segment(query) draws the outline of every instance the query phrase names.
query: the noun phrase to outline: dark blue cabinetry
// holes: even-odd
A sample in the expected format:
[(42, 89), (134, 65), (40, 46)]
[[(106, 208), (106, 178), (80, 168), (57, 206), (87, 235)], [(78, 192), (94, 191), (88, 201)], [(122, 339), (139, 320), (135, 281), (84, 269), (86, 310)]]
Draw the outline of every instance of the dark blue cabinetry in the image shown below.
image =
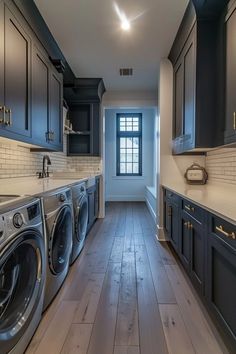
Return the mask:
[(0, 136), (28, 143), (51, 150), (62, 150), (62, 101), (63, 89), (62, 76), (56, 72), (47, 55), (42, 48), (36, 36), (33, 32), (20, 12), (11, 0), (0, 1), (0, 93)]
[(236, 304), (235, 300), (236, 294), (236, 226), (196, 205), (190, 201), (185, 199), (171, 191), (164, 189), (164, 225), (167, 236), (180, 259), (193, 284), (220, 330), (230, 351), (234, 354), (236, 346)]

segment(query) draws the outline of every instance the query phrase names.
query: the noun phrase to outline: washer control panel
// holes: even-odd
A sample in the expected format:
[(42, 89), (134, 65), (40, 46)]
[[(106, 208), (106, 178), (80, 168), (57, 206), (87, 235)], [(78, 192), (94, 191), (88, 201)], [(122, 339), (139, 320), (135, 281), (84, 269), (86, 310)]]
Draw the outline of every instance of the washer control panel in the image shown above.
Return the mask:
[(0, 214), (0, 246), (6, 240), (10, 237), (14, 235), (21, 230), (31, 227), (35, 227), (42, 223), (42, 219), (40, 201), (36, 200), (29, 202), (24, 205), (17, 207), (13, 205), (11, 210), (7, 209)]

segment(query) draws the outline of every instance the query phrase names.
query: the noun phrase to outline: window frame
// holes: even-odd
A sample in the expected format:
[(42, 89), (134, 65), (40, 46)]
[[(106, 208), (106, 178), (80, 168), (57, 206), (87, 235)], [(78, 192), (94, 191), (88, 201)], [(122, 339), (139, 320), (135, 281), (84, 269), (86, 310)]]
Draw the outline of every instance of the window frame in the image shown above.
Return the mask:
[[(116, 116), (116, 176), (125, 176), (123, 177), (130, 176), (137, 177), (142, 176), (142, 113), (117, 113)], [(139, 140), (139, 161), (138, 159), (139, 172), (137, 173), (121, 173), (120, 170), (120, 138), (122, 138), (123, 137), (132, 137), (130, 138), (137, 137)], [(132, 118), (134, 117), (139, 119), (139, 127), (140, 127), (139, 131), (120, 131), (120, 120), (121, 116), (123, 118)]]

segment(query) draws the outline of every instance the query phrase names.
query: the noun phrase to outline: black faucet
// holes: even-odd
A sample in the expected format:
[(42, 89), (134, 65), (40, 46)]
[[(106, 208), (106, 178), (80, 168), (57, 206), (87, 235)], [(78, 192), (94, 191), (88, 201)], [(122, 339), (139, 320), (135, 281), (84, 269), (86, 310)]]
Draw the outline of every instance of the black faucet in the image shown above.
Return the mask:
[[(43, 165), (42, 174), (42, 178), (49, 177), (49, 174), (48, 165), (51, 165), (51, 161), (48, 155), (44, 155), (43, 158)], [(45, 164), (47, 161), (47, 167), (45, 171)]]
[[(41, 172), (37, 172), (36, 174), (38, 175), (38, 178), (44, 178), (49, 177), (49, 172), (48, 165), (51, 165), (51, 161), (48, 155), (44, 155), (43, 158), (43, 168)], [(45, 165), (47, 161), (47, 167), (45, 171)]]

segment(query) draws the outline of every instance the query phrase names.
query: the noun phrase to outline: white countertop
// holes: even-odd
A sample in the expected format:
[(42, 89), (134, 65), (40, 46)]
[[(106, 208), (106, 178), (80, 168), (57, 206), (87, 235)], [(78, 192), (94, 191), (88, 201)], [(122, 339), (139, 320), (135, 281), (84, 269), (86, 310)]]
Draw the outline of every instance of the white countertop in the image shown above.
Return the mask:
[(39, 196), (47, 192), (75, 184), (79, 182), (87, 181), (90, 178), (88, 177), (74, 179), (68, 178), (69, 179), (63, 178), (61, 179), (57, 178), (55, 179), (52, 177), (41, 179), (34, 177), (25, 177), (23, 178), (1, 179), (0, 182), (0, 195), (8, 195), (33, 196)]
[(191, 185), (184, 183), (177, 183), (179, 184), (171, 183), (164, 184), (163, 182), (162, 186), (189, 200), (215, 214), (223, 218), (236, 225), (236, 186), (232, 185), (220, 184), (207, 184), (202, 186), (200, 185)]

